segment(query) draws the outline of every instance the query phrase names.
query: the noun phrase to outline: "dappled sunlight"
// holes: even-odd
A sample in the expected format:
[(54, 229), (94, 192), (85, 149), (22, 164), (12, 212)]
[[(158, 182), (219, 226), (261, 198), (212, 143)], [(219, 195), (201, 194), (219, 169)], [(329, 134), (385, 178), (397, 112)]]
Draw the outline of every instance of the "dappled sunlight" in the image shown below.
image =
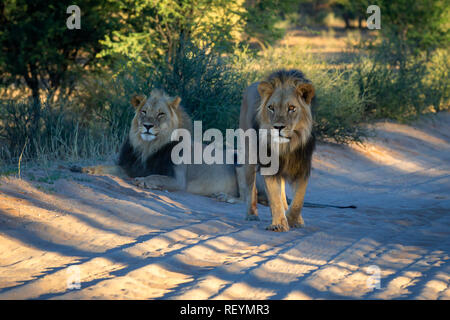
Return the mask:
[(77, 290), (58, 297), (58, 299), (152, 299), (161, 297), (179, 285), (191, 281), (191, 276), (182, 273), (170, 271), (161, 264), (150, 264), (137, 268), (133, 268), (133, 270), (123, 275), (117, 276), (111, 279), (104, 280), (82, 290)]
[(213, 275), (209, 275), (197, 281), (195, 286), (189, 290), (184, 292), (180, 292), (180, 294), (176, 295), (176, 299), (202, 300), (209, 299), (211, 298), (223, 289), (227, 285), (229, 285), (231, 281), (222, 279)]
[[(404, 172), (411, 173), (419, 171), (424, 171), (429, 168), (427, 168), (422, 165), (411, 159), (406, 158), (398, 152), (389, 148), (387, 148), (375, 142), (368, 141), (363, 144), (351, 144), (352, 149), (357, 151), (368, 158), (381, 165), (393, 167), (397, 170)], [(436, 174), (440, 174), (437, 171)]]
[(98, 282), (106, 279), (113, 278), (113, 273), (126, 267), (124, 264), (115, 262), (106, 258), (100, 257), (96, 258), (93, 258), (81, 263), (74, 263), (62, 265), (53, 271), (38, 277), (35, 281), (27, 283), (25, 285), (14, 288), (5, 294), (0, 294), (0, 298), (16, 299), (45, 298), (50, 298), (56, 295), (61, 295), (71, 291), (68, 287), (68, 280), (71, 273), (69, 269), (70, 266), (78, 268), (80, 279), (73, 278), (81, 284), (79, 285), (84, 286), (91, 281)]
[[(52, 5), (28, 5), (28, 1), (7, 0), (0, 4), (0, 191), (0, 299), (200, 299), (289, 299), (450, 299), (450, 174), (449, 49), (445, 46), (448, 10), (442, 10), (443, 0), (420, 0), (415, 7), (404, 1), (390, 7), (385, 0), (374, 6), (355, 0), (290, 1), (246, 0), (224, 1), (187, 0), (143, 1), (102, 1), (103, 5), (91, 5), (91, 1), (69, 6), (63, 1), (52, 1)], [(237, 127), (263, 128), (266, 120), (285, 137), (279, 141), (293, 156), (281, 157), (279, 170), (272, 178), (264, 177), (263, 152), (257, 155), (259, 165), (239, 171), (239, 140), (233, 161), (227, 154), (227, 166), (207, 167), (207, 160), (220, 160), (220, 149), (195, 148), (190, 152), (177, 142), (201, 139), (219, 146), (221, 138)], [(259, 204), (248, 198), (250, 169), (258, 170)], [(286, 179), (286, 199), (278, 186)], [(297, 148), (292, 144), (301, 140), (306, 143)]]
[(239, 282), (239, 281), (232, 284), (229, 288), (225, 289), (222, 293), (214, 297), (214, 299), (223, 299), (228, 300), (241, 299), (245, 299), (264, 300), (269, 299), (277, 292), (273, 289), (269, 289), (258, 287), (257, 285), (253, 286), (245, 282)]
[(441, 138), (435, 136), (423, 130), (409, 126), (396, 123), (388, 122), (384, 122), (377, 125), (378, 130), (391, 133), (398, 133), (423, 141), (424, 143), (431, 144), (436, 147), (441, 148), (446, 148), (446, 149), (450, 148), (450, 142)]
[(183, 248), (204, 240), (208, 238), (208, 236), (195, 233), (188, 230), (188, 228), (179, 228), (160, 235), (157, 235), (146, 241), (140, 242), (124, 250), (126, 252), (135, 257), (145, 259), (151, 257), (163, 256), (173, 251), (176, 251)]
[(449, 285), (450, 281), (450, 277), (448, 273), (442, 272), (436, 273), (436, 280), (432, 280), (427, 282), (417, 298), (420, 299), (450, 299), (450, 287)]
[[(42, 206), (40, 200), (35, 199), (25, 200), (2, 195), (4, 201), (0, 202), (0, 215), (10, 221), (14, 227), (26, 230), (31, 238), (41, 239), (49, 243), (48, 249), (52, 250), (51, 244), (56, 244), (54, 250), (60, 250), (72, 248), (84, 252), (101, 252), (133, 241), (133, 238), (119, 235), (115, 233), (102, 228), (99, 225), (95, 226), (83, 220), (80, 216), (76, 214), (77, 210), (73, 208), (73, 212), (51, 208), (46, 209), (47, 204), (44, 200)], [(13, 205), (14, 210), (8, 210), (10, 205)], [(101, 220), (102, 216), (98, 214), (97, 218)]]
[[(422, 134), (419, 129), (410, 135), (388, 126), (383, 134), (396, 135), (389, 138), (370, 138), (364, 145), (337, 146), (333, 144), (318, 145), (311, 182), (305, 200), (321, 203), (357, 204), (357, 209), (312, 208), (307, 206), (302, 210), (307, 227), (283, 233), (268, 232), (264, 229), (270, 222), (270, 210), (259, 204), (260, 222), (244, 221), (245, 208), (243, 204), (224, 204), (213, 199), (180, 192), (172, 193), (140, 189), (121, 179), (108, 176), (90, 176), (86, 179), (61, 172), (56, 180), (44, 182), (34, 179), (0, 178), (0, 298), (37, 299), (278, 299), (347, 298), (393, 299), (397, 298), (450, 299), (448, 239), (448, 166), (442, 158), (446, 149), (420, 149), (409, 152), (407, 143), (402, 150), (394, 147), (404, 139), (430, 138), (434, 147), (443, 142)], [(79, 268), (81, 289), (69, 290), (67, 284), (69, 266)], [(369, 286), (374, 277), (369, 267), (380, 268), (380, 289)], [(430, 191), (426, 181), (431, 181), (436, 191), (428, 198), (415, 199), (420, 190)]]
[(17, 286), (30, 281), (35, 280), (50, 270), (70, 263), (74, 263), (78, 261), (79, 257), (73, 256), (69, 256), (55, 252), (47, 251), (36, 248), (25, 242), (3, 233), (0, 231), (0, 298), (2, 297), (1, 293), (1, 289)]
[(318, 265), (307, 264), (297, 263), (283, 260), (285, 259), (277, 258), (269, 261), (265, 263), (260, 267), (253, 271), (252, 270), (252, 275), (260, 281), (263, 282), (274, 282), (274, 283), (287, 285), (295, 281), (314, 270), (318, 269)]

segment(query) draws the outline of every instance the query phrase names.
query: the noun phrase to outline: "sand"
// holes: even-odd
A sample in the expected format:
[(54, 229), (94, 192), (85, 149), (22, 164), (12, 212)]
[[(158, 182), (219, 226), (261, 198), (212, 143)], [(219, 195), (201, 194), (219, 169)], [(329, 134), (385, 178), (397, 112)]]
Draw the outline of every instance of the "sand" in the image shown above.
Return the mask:
[(91, 176), (73, 173), (58, 168), (27, 168), (20, 179), (11, 176), (0, 178), (0, 299), (324, 299), (450, 299), (450, 114), (441, 114), (435, 118), (427, 118), (410, 125), (381, 122), (370, 127), (376, 135), (364, 143), (347, 145), (324, 144), (318, 145), (306, 198), (308, 202), (342, 205), (354, 204), (358, 209), (306, 208), (302, 212), (307, 227), (283, 233), (268, 232), (264, 228), (270, 224), (270, 208), (259, 206), (261, 221), (245, 221), (245, 205), (219, 202), (214, 199), (178, 192), (173, 193), (140, 189), (121, 179), (109, 176)]

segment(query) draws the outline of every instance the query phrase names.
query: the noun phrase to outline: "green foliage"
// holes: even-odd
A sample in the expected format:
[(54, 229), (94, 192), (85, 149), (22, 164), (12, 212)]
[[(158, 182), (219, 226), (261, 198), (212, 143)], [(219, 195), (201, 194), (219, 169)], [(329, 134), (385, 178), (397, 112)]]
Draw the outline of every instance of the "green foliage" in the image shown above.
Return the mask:
[(300, 15), (299, 20), (299, 25), (306, 26), (323, 25), (325, 19), (329, 12), (329, 0), (301, 0), (299, 6), (298, 10)]
[(346, 28), (350, 28), (350, 19), (358, 19), (358, 27), (362, 28), (362, 21), (367, 17), (366, 12), (368, 6), (372, 4), (370, 0), (330, 0), (330, 6), (334, 14), (340, 17), (344, 20)]
[(408, 63), (401, 71), (396, 69), (390, 68), (386, 63), (375, 62), (364, 58), (356, 68), (358, 81), (360, 85), (361, 92), (365, 92), (370, 97), (365, 107), (365, 113), (369, 116), (376, 118), (390, 118), (399, 120), (416, 115), (421, 114), (427, 105), (423, 95), (425, 89), (422, 83), (422, 79), (426, 71), (424, 65), (419, 61)]
[(360, 87), (360, 92), (365, 93), (368, 97), (365, 107), (365, 112), (369, 118), (389, 118), (401, 121), (413, 118), (430, 111), (441, 111), (449, 108), (450, 82), (448, 75), (450, 70), (448, 52), (444, 50), (435, 52), (428, 62), (424, 56), (409, 58), (403, 62), (401, 68), (394, 68), (380, 57), (363, 58), (355, 68), (355, 78)]
[(253, 0), (251, 1), (246, 1), (245, 4), (246, 11), (245, 16), (245, 31), (247, 35), (258, 41), (263, 48), (275, 40), (279, 39), (284, 34), (285, 29), (278, 26), (278, 23), (284, 19), (289, 12), (296, 12), (298, 4), (296, 0)]
[[(29, 141), (27, 152), (35, 156), (44, 142), (52, 132), (47, 131), (55, 127), (50, 122), (58, 119), (44, 118), (53, 115), (47, 105), (41, 105), (41, 99), (44, 94), (49, 102), (53, 98), (61, 98), (71, 93), (72, 89), (80, 74), (80, 70), (93, 69), (96, 54), (101, 48), (99, 41), (115, 26), (115, 18), (110, 17), (116, 6), (108, 0), (81, 0), (76, 2), (81, 9), (82, 24), (81, 29), (69, 30), (66, 25), (67, 16), (66, 9), (73, 2), (68, 0), (35, 1), (19, 0), (7, 0), (0, 3), (0, 82), (7, 85), (13, 84), (22, 89), (24, 84), (28, 89), (28, 93), (21, 96), (26, 96), (31, 92), (32, 101), (20, 102), (13, 105), (9, 102), (2, 112), (3, 116), (0, 121), (4, 126), (0, 130), (7, 138), (12, 153), (16, 155), (18, 148), (22, 148), (25, 140)], [(17, 122), (11, 122), (16, 118)], [(59, 129), (64, 130), (64, 126)]]
[(191, 42), (181, 42), (177, 48), (170, 56), (166, 56), (165, 62), (158, 67), (152, 79), (154, 79), (154, 85), (163, 89), (173, 96), (177, 95), (181, 97), (183, 106), (194, 120), (203, 120), (203, 129), (216, 128), (223, 130), (227, 128), (234, 128), (238, 126), (240, 105), (243, 91), (247, 83), (242, 73), (233, 67), (229, 58), (222, 57), (209, 47), (199, 48)]
[(426, 99), (435, 109), (435, 111), (439, 111), (448, 110), (450, 107), (450, 52), (447, 50), (437, 50), (430, 59), (427, 76), (425, 77), (424, 82), (428, 89), (426, 92)]
[(106, 48), (98, 56), (115, 58), (126, 57), (130, 65), (138, 63), (147, 66), (153, 66), (167, 54), (171, 56), (179, 43), (192, 38), (199, 47), (204, 40), (210, 45), (225, 51), (230, 50), (234, 41), (243, 27), (241, 17), (243, 10), (240, 4), (240, 0), (176, 0), (118, 0), (123, 18), (121, 27), (113, 32), (113, 36), (107, 36), (102, 43)]
[(125, 132), (128, 128), (131, 119), (130, 115), (133, 111), (129, 103), (131, 96), (136, 93), (149, 94), (152, 88), (159, 88), (174, 96), (179, 95), (182, 99), (182, 105), (194, 120), (202, 120), (204, 130), (211, 128), (217, 128), (223, 130), (227, 128), (233, 128), (237, 126), (242, 92), (247, 84), (243, 75), (230, 63), (229, 58), (223, 57), (210, 47), (205, 45), (201, 49), (189, 41), (178, 42), (177, 47), (171, 53), (166, 55), (159, 64), (142, 70), (138, 64), (126, 71), (121, 72), (111, 79), (105, 77), (85, 82), (82, 87), (83, 94), (78, 101), (87, 113), (86, 117), (91, 121), (95, 119), (108, 122), (112, 127), (122, 128), (117, 132)]
[(73, 3), (68, 0), (37, 1), (15, 0), (6, 0), (2, 5), (0, 16), (0, 74), (3, 81), (19, 83), (23, 80), (31, 91), (34, 99), (38, 101), (40, 97), (40, 92), (43, 88), (53, 94), (58, 89), (70, 88), (75, 80), (79, 70), (93, 64), (95, 55), (101, 48), (99, 42), (115, 26), (115, 21), (111, 14), (115, 9), (114, 3), (107, 0), (85, 0), (77, 1), (77, 5), (81, 8), (82, 29), (69, 30), (66, 25), (66, 20), (69, 16), (66, 12), (67, 7)]
[(319, 138), (326, 139), (331, 139), (339, 143), (345, 143), (351, 141), (358, 141), (366, 134), (361, 125), (365, 117), (364, 110), (364, 105), (366, 97), (360, 95), (359, 87), (352, 77), (353, 71), (340, 71), (336, 70), (332, 71), (321, 70), (311, 74), (311, 78), (316, 88), (316, 100), (314, 105), (315, 127)]
[(382, 0), (378, 2), (381, 10), (382, 22), (381, 32), (385, 42), (394, 44), (387, 53), (392, 54), (394, 58), (403, 55), (416, 55), (422, 52), (430, 52), (439, 47), (447, 47), (450, 40), (449, 25), (450, 13), (450, 9), (448, 0), (419, 0), (415, 1), (405, 0), (398, 0), (394, 1), (386, 0)]
[(406, 0), (392, 1), (379, 1), (382, 20), (378, 38), (369, 43), (369, 58), (364, 58), (358, 65), (356, 69), (361, 92), (369, 96), (368, 102), (365, 107), (365, 112), (370, 116), (376, 118), (390, 118), (398, 120), (404, 120), (412, 118), (431, 110), (437, 111), (448, 108), (449, 86), (448, 74), (449, 70), (448, 53), (448, 48), (436, 51), (441, 47), (445, 47), (449, 40), (448, 26), (449, 10), (444, 1), (427, 1), (423, 0), (411, 2)]

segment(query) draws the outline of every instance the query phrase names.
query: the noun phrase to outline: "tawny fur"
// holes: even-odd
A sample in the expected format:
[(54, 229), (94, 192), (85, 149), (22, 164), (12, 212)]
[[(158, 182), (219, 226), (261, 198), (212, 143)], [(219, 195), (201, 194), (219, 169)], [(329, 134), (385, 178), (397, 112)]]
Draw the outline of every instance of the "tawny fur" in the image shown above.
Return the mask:
[[(130, 127), (129, 137), (131, 145), (140, 152), (141, 161), (144, 162), (153, 154), (170, 141), (173, 130), (183, 128), (192, 131), (192, 121), (183, 108), (178, 106), (180, 102), (179, 98), (173, 98), (169, 96), (161, 90), (155, 89), (150, 94), (149, 99), (145, 99), (145, 96), (140, 96), (134, 97), (136, 105), (136, 111)], [(152, 123), (158, 131), (158, 135), (155, 140), (148, 142), (143, 140), (141, 136), (142, 128), (142, 111), (146, 111), (146, 117), (153, 119)], [(159, 120), (157, 115), (163, 113), (166, 115), (164, 119)]]
[[(235, 170), (233, 165), (224, 165), (188, 164), (174, 165), (171, 161), (170, 155), (172, 146), (177, 143), (171, 141), (172, 132), (176, 129), (185, 129), (192, 133), (192, 121), (180, 104), (181, 99), (178, 97), (172, 98), (162, 91), (156, 89), (151, 92), (148, 98), (144, 95), (137, 95), (132, 98), (131, 103), (135, 109), (135, 115), (132, 121), (129, 134), (123, 146), (119, 155), (118, 165), (89, 167), (75, 170), (92, 174), (109, 174), (119, 176), (123, 178), (134, 178), (133, 183), (141, 187), (153, 189), (162, 189), (172, 191), (186, 191), (191, 193), (209, 196), (218, 196), (222, 201), (234, 202), (239, 194)], [(151, 131), (152, 134), (145, 135)], [(146, 124), (150, 129), (146, 128)]]
[[(301, 215), (305, 191), (311, 168), (311, 161), (315, 143), (313, 132), (313, 120), (311, 110), (311, 104), (315, 91), (310, 81), (306, 79), (302, 72), (297, 70), (280, 70), (270, 75), (266, 80), (251, 85), (244, 94), (241, 108), (240, 121), (240, 128), (246, 130), (250, 128), (271, 130), (277, 128), (280, 134), (287, 142), (279, 144), (279, 154), (280, 166), (278, 172), (271, 176), (264, 176), (266, 192), (268, 197), (272, 215), (272, 223), (267, 229), (275, 231), (286, 231), (290, 228), (304, 225)], [(255, 180), (257, 166), (246, 164), (244, 168), (245, 174), (239, 174), (238, 177), (245, 177), (245, 183), (239, 182), (240, 185), (246, 185), (245, 194), (247, 205), (247, 219), (252, 220), (258, 219), (255, 197), (256, 193)], [(289, 209), (287, 205), (284, 184), (284, 179), (289, 181), (294, 190), (294, 198)]]

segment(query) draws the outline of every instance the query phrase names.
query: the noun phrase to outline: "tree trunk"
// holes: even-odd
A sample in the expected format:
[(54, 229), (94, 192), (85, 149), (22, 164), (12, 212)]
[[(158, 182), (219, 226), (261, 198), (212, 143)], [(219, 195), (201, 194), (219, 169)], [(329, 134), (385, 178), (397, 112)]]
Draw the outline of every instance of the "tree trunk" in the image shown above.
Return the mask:
[[(41, 106), (39, 84), (38, 76), (34, 65), (29, 65), (29, 73), (25, 75), (25, 80), (32, 93), (32, 104), (30, 112), (30, 125), (27, 137), (29, 140), (39, 138), (39, 124), (41, 116)], [(34, 150), (34, 143), (30, 143), (31, 151), (33, 154)]]

